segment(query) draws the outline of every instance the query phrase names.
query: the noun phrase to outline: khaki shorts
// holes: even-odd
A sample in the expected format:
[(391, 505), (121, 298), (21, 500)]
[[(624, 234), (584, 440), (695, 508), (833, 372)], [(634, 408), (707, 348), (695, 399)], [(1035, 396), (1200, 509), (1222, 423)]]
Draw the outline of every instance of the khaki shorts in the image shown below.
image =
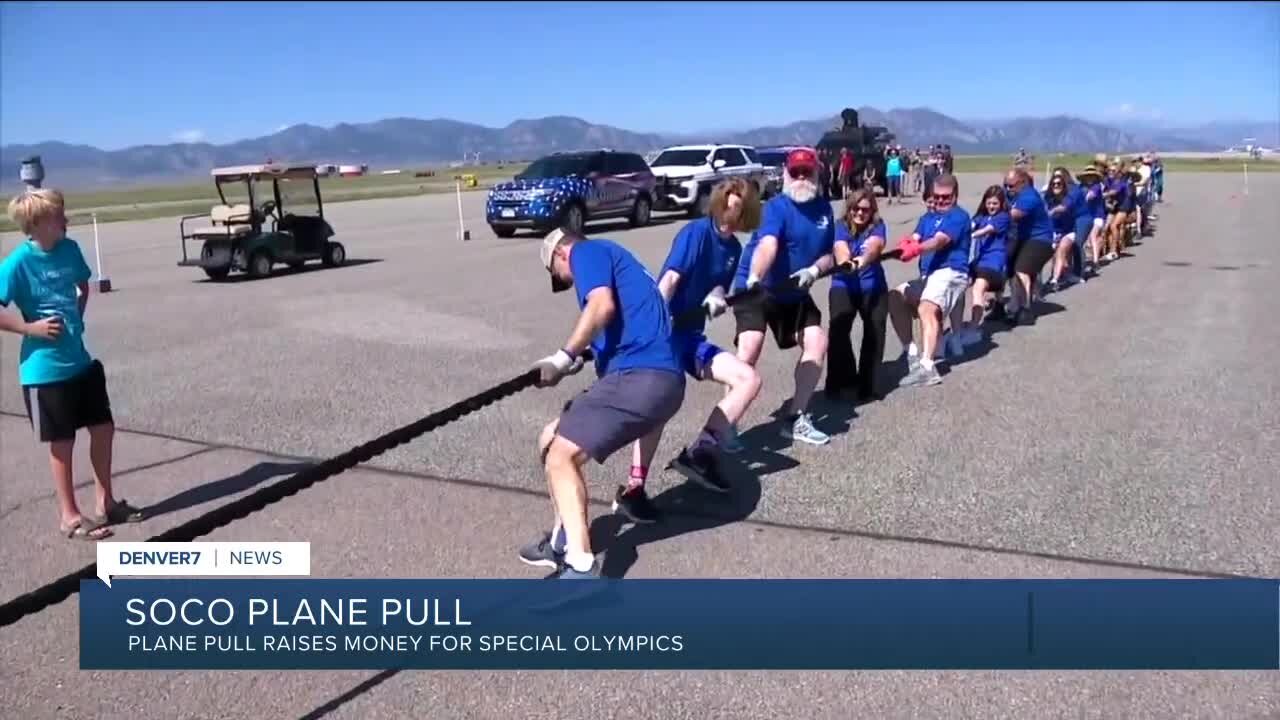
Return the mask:
[(900, 285), (898, 289), (909, 297), (917, 298), (922, 301), (927, 301), (939, 307), (945, 318), (963, 298), (969, 284), (969, 274), (950, 268), (940, 268), (925, 278), (917, 278)]

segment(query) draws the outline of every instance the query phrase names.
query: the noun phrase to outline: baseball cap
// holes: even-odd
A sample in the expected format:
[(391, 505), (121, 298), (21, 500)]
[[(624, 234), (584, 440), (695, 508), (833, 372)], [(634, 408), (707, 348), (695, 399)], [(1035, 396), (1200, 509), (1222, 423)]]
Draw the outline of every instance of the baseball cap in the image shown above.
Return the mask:
[(812, 170), (816, 167), (817, 161), (816, 157), (813, 151), (807, 148), (798, 148), (793, 150), (788, 154), (786, 162), (786, 168), (788, 171), (799, 168), (807, 168)]
[[(550, 273), (552, 264), (552, 257), (555, 250), (569, 238), (561, 228), (555, 228), (544, 238), (541, 250), (541, 259), (544, 269)], [(553, 292), (561, 292), (570, 286), (560, 282), (552, 272), (551, 277), (551, 285)]]

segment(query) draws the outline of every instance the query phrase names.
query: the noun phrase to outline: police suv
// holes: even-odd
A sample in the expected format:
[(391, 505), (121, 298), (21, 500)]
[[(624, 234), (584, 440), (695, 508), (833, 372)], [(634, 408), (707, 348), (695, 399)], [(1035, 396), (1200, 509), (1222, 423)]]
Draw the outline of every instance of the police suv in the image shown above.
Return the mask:
[(753, 147), (740, 145), (684, 145), (665, 148), (650, 162), (650, 167), (658, 182), (655, 210), (687, 210), (691, 217), (700, 217), (706, 214), (712, 187), (719, 181), (726, 178), (742, 176), (754, 183), (761, 194), (767, 189), (766, 172)]

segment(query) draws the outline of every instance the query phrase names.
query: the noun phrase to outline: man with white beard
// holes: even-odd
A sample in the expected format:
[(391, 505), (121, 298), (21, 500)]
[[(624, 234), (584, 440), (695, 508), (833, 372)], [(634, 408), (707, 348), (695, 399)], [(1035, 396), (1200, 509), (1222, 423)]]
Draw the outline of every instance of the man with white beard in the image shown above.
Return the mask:
[(830, 203), (821, 197), (817, 181), (817, 158), (813, 150), (803, 147), (789, 152), (785, 166), (783, 192), (765, 204), (761, 224), (745, 247), (735, 278), (735, 291), (743, 292), (759, 287), (765, 291), (759, 298), (734, 305), (737, 328), (737, 352), (739, 359), (754, 367), (762, 351), (766, 328), (771, 331), (780, 350), (801, 346), (802, 352), (795, 370), (795, 391), (787, 411), (790, 426), (783, 429), (784, 437), (815, 445), (826, 445), (831, 438), (814, 427), (807, 408), (821, 374), (827, 350), (827, 338), (822, 326), (822, 314), (808, 292), (815, 281), (833, 268), (834, 220)]

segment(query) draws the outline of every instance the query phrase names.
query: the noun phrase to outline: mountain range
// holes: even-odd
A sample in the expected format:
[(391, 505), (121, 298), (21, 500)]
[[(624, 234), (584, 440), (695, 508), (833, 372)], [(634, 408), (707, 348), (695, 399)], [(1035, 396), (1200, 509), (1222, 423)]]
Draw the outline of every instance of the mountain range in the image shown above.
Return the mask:
[[(604, 146), (644, 152), (672, 144), (696, 142), (735, 142), (755, 145), (810, 144), (839, 124), (838, 114), (828, 117), (754, 129), (676, 135), (630, 131), (566, 116), (516, 120), (505, 127), (494, 128), (448, 119), (395, 118), (359, 124), (342, 123), (327, 129), (302, 123), (265, 136), (219, 145), (207, 143), (177, 143), (108, 150), (53, 141), (29, 145), (0, 145), (0, 186), (12, 189), (19, 184), (17, 168), (24, 157), (41, 155), (50, 184), (70, 188), (149, 184), (186, 180), (206, 181), (212, 167), (277, 160), (367, 164), (373, 170), (445, 163), (478, 153), (485, 162), (527, 160), (552, 151)], [(912, 147), (940, 143), (950, 144), (956, 154), (1011, 153), (1023, 147), (1034, 153), (1084, 151), (1124, 152), (1155, 148), (1166, 151), (1214, 151), (1252, 135), (1265, 145), (1274, 139), (1276, 128), (1264, 125), (1214, 125), (1176, 130), (1145, 128), (1121, 129), (1073, 117), (1019, 118), (1000, 121), (964, 122), (927, 108), (881, 110), (859, 107), (860, 123), (888, 127), (902, 145)]]

